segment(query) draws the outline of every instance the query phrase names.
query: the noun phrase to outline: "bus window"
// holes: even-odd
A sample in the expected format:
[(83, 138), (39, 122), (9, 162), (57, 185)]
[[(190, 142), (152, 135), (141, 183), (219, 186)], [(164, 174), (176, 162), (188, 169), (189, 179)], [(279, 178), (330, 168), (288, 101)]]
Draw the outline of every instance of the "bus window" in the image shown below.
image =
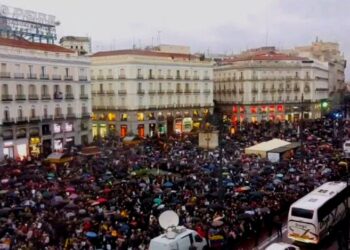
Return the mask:
[(312, 219), (313, 217), (313, 212), (314, 211), (305, 209), (299, 208), (292, 208), (291, 215), (297, 217), (305, 218), (306, 219)]

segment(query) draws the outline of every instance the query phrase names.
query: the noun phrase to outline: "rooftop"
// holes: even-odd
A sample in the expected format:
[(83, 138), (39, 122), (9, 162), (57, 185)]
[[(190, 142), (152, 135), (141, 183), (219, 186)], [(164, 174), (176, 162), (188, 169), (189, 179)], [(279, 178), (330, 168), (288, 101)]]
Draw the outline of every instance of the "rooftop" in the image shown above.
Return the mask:
[(75, 41), (86, 42), (90, 42), (90, 38), (89, 37), (73, 36), (65, 36), (60, 39), (60, 43), (64, 42), (65, 41)]
[(72, 53), (76, 53), (73, 51), (54, 44), (39, 43), (31, 42), (27, 40), (23, 39), (19, 39), (1, 38), (0, 36), (0, 46), (4, 46), (18, 48), (33, 50), (47, 51), (52, 52)]
[(129, 50), (124, 50), (104, 51), (98, 52), (92, 55), (91, 57), (102, 57), (109, 56), (130, 55), (144, 56), (155, 57), (159, 57), (175, 59), (180, 59), (195, 60), (199, 59), (199, 57), (191, 54), (185, 54), (177, 53), (163, 52), (148, 50), (135, 49), (131, 49)]

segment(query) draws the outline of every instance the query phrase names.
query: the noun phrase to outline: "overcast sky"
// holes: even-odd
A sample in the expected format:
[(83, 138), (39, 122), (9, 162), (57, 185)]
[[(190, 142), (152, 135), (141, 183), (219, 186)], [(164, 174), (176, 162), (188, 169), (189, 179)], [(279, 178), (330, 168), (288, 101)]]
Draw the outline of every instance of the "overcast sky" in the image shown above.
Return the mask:
[(317, 36), (323, 41), (338, 41), (347, 58), (350, 54), (350, 1), (345, 0), (205, 0), (74, 0), (0, 0), (2, 4), (33, 10), (55, 15), (61, 23), (57, 30), (59, 37), (63, 35), (88, 35), (93, 39), (93, 50), (103, 50), (131, 48), (133, 43), (144, 46), (158, 43), (160, 37), (160, 43), (187, 45), (191, 46), (193, 52), (230, 53), (236, 53), (248, 48), (271, 45), (284, 49), (299, 45), (310, 44)]

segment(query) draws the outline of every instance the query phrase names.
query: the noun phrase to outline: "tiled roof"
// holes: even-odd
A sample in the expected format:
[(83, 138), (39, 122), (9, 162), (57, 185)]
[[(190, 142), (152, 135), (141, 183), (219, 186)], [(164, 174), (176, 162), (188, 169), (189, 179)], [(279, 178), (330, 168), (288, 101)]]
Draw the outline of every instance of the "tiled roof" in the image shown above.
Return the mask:
[(26, 49), (37, 50), (53, 52), (71, 53), (75, 53), (74, 51), (67, 49), (57, 45), (52, 44), (40, 43), (31, 42), (24, 39), (17, 39), (1, 38), (0, 36), (0, 46), (6, 46), (19, 48)]
[(109, 51), (105, 51), (97, 52), (90, 57), (116, 56), (119, 55), (136, 55), (145, 56), (162, 57), (166, 57), (174, 59), (186, 59), (190, 60), (193, 59), (197, 59), (200, 57), (193, 55), (189, 54), (173, 53), (163, 52), (153, 51), (134, 49), (130, 50), (121, 50)]
[(226, 59), (225, 59), (220, 63), (223, 64), (228, 64), (241, 61), (274, 61), (291, 60), (298, 61), (305, 60), (306, 58), (294, 56), (289, 55), (280, 53), (272, 52), (267, 52), (263, 53), (257, 53), (250, 55), (238, 56), (234, 58)]

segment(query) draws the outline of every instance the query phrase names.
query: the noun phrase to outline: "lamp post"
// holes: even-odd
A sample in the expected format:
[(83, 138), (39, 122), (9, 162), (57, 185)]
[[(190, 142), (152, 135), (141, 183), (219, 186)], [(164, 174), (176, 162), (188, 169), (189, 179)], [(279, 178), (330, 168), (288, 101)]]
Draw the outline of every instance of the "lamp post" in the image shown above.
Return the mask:
[(299, 123), (299, 137), (301, 149), (303, 149), (303, 124), (304, 108), (304, 96), (302, 92), (301, 99), (301, 104), (300, 102), (301, 106), (300, 108), (301, 110), (301, 115)]

